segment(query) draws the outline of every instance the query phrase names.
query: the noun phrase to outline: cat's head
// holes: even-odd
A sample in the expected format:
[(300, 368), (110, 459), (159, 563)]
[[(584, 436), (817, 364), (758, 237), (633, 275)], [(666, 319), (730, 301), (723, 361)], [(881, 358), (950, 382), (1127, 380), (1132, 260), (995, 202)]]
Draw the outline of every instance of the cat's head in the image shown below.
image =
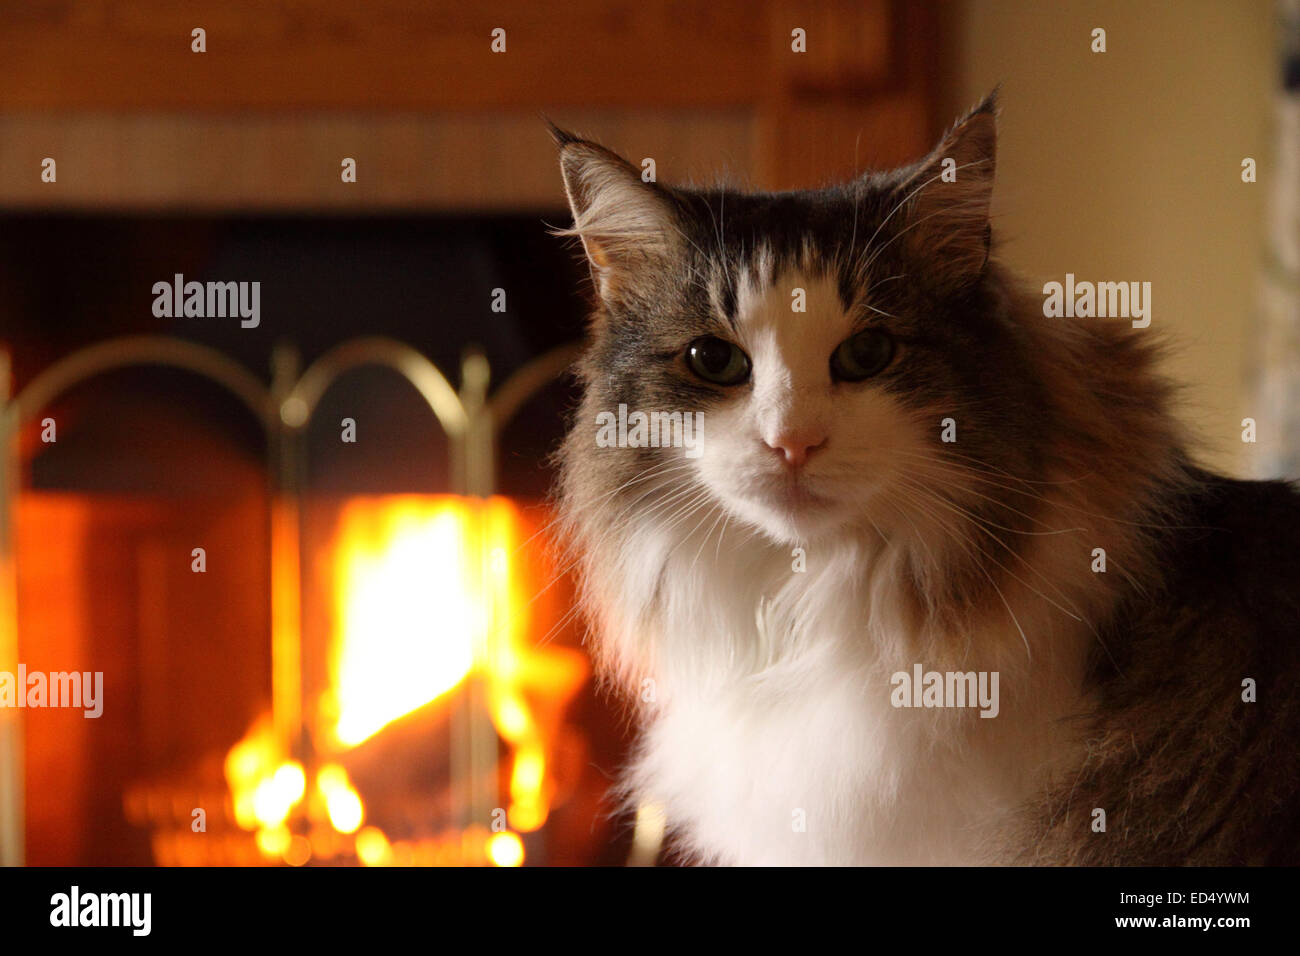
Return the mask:
[[(640, 169), (601, 146), (556, 129), (561, 166), (578, 236), (589, 264), (598, 302), (583, 371), (585, 401), (568, 448), (605, 490), (684, 489), (780, 543), (806, 542), (847, 527), (902, 526), (938, 509), (923, 489), (960, 480), (963, 467), (1021, 471), (1034, 452), (1034, 379), (1016, 325), (1008, 320), (1003, 287), (990, 264), (990, 210), (995, 158), (995, 105), (992, 96), (955, 125), (929, 156), (910, 166), (823, 189), (769, 194), (679, 187), (644, 181)], [(699, 448), (632, 447), (647, 434), (634, 432), (633, 413), (697, 416)]]

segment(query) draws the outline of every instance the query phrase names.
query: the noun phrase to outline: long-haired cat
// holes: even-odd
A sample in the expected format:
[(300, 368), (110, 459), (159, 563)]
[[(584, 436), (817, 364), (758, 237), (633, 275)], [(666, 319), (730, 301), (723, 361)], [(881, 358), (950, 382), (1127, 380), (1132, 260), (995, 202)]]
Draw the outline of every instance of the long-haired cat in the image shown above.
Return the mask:
[(638, 169), (602, 147), (556, 129), (563, 179), (597, 294), (588, 347), (579, 367), (584, 396), (563, 449), (559, 498), (601, 667), (635, 702), (643, 733), (625, 784), (630, 798), (661, 806), (683, 858), (723, 864), (1220, 864), (1300, 862), (1300, 497), (1285, 483), (1230, 481), (1194, 467), (1169, 409), (1172, 390), (1155, 371), (1151, 332), (1125, 320), (1044, 318), (1043, 297), (1025, 292), (991, 256), (990, 201), (995, 163), (995, 105), (991, 96), (956, 125), (924, 161), (828, 189), (766, 194), (643, 183)]

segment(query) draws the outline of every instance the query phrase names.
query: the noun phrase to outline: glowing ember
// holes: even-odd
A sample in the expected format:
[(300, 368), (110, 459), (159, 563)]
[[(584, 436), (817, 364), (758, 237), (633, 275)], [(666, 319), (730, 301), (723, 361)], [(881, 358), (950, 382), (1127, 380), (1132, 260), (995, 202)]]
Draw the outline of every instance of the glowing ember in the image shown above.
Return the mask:
[(381, 865), (391, 862), (392, 854), (392, 847), (383, 832), (375, 827), (367, 827), (357, 834), (355, 846), (357, 857), (364, 865), (371, 866)]
[(488, 856), (494, 865), (502, 867), (516, 867), (522, 865), (524, 857), (524, 849), (521, 840), (516, 834), (506, 831), (493, 834), (489, 839), (487, 844)]
[(330, 822), (334, 829), (341, 833), (347, 834), (357, 831), (364, 819), (363, 805), (359, 796), (350, 784), (345, 770), (337, 765), (331, 764), (322, 767), (317, 776), (318, 787), (325, 801)]

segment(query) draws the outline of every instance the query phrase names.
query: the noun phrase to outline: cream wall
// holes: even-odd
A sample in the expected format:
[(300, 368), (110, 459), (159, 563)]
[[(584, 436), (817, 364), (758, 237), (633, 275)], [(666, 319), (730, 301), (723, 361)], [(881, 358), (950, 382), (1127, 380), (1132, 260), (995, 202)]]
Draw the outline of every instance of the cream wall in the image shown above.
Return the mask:
[[(1000, 82), (1003, 89), (994, 223), (1003, 238), (1003, 258), (1039, 284), (1072, 272), (1081, 280), (1150, 280), (1152, 284), (1152, 325), (1172, 338), (1171, 374), (1187, 384), (1181, 412), (1202, 439), (1202, 459), (1237, 474), (1249, 471), (1252, 446), (1241, 443), (1240, 420), (1252, 412), (1247, 380), (1270, 165), (1272, 92), (1276, 67), (1273, 5), (1269, 0), (1111, 0), (1084, 3), (1023, 0), (971, 0), (945, 7), (957, 73), (945, 97), (955, 115)], [(1259, 183), (1242, 184), (1239, 163), (1247, 155), (1259, 161)], [(1106, 29), (1107, 53), (1091, 53), (1091, 30)]]

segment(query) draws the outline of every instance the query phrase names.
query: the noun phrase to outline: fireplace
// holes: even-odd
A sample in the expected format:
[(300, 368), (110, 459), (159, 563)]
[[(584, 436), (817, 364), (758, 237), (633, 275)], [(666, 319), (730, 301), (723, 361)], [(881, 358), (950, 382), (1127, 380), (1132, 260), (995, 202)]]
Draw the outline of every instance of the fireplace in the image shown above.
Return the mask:
[[(629, 827), (601, 802), (622, 754), (624, 727), (591, 683), (569, 581), (548, 533), (548, 455), (573, 396), (565, 375), (583, 310), (572, 255), (546, 234), (542, 217), (334, 219), (70, 216), (9, 219), (9, 258), (0, 283), (9, 352), (7, 536), (2, 670), (103, 673), (103, 716), (50, 707), (6, 711), (6, 853), (36, 864), (502, 865), (624, 861)], [(202, 284), (244, 275), (261, 282), (261, 321), (244, 327), (236, 316), (157, 316), (148, 289), (178, 273)], [(66, 249), (58, 268), (29, 250)], [(107, 262), (77, 255), (89, 246), (108, 251)]]

